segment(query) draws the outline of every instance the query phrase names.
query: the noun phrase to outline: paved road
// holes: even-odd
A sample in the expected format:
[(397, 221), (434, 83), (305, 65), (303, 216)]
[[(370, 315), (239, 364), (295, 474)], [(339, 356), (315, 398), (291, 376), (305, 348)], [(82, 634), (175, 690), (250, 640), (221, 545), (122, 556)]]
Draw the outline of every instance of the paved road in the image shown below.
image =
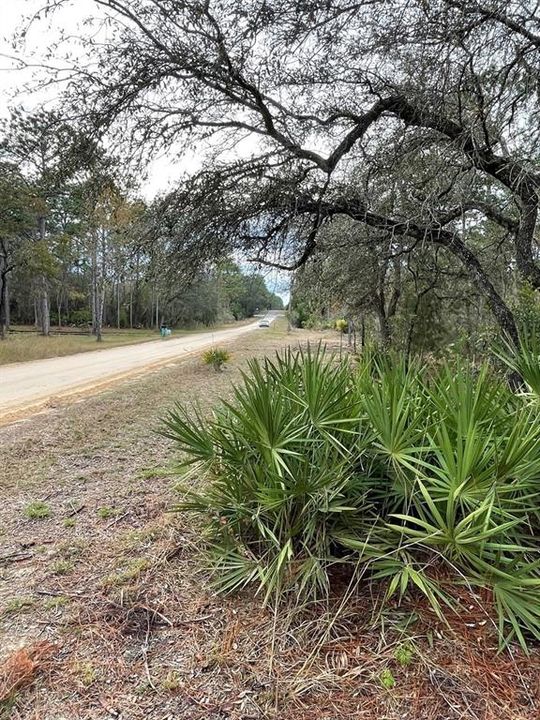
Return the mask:
[[(132, 345), (76, 354), (69, 356), (32, 361), (0, 366), (0, 418), (24, 408), (42, 405), (50, 399), (92, 390), (126, 376), (139, 373), (158, 365), (176, 361), (189, 354), (213, 345), (227, 343), (258, 328), (258, 322), (230, 329), (208, 332)], [(271, 313), (271, 320), (275, 319), (276, 313)]]

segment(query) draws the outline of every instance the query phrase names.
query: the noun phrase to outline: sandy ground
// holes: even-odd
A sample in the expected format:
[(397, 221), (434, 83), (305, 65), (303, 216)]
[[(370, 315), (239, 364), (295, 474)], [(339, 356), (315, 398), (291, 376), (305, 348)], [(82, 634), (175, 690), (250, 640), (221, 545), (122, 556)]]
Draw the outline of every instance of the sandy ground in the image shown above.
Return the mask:
[(87, 392), (135, 373), (140, 373), (169, 361), (174, 361), (213, 345), (227, 344), (258, 328), (258, 322), (238, 327), (191, 335), (187, 337), (147, 342), (127, 347), (119, 347), (67, 356), (14, 364), (0, 367), (0, 419), (10, 417), (14, 412), (42, 405), (48, 401), (82, 391)]
[[(394, 603), (380, 603), (384, 588), (367, 584), (341, 608), (340, 588), (328, 607), (315, 607), (299, 617), (264, 607), (251, 590), (229, 597), (215, 595), (203, 562), (200, 521), (190, 515), (169, 512), (180, 497), (174, 444), (156, 433), (163, 415), (176, 402), (210, 412), (220, 397), (230, 398), (233, 384), (240, 383), (248, 361), (287, 347), (328, 338), (306, 330), (287, 333), (285, 324), (267, 331), (245, 333), (232, 344), (232, 360), (221, 374), (203, 365), (197, 354), (120, 382), (77, 403), (71, 398), (0, 431), (0, 720), (363, 720), (537, 720), (540, 716), (540, 650), (536, 647), (528, 658), (515, 646), (510, 653), (497, 653), (496, 637), (489, 622), (466, 595), (462, 613), (451, 617), (451, 627), (442, 626), (420, 597), (411, 597), (399, 607)], [(19, 679), (22, 687), (6, 697), (2, 685)], [(28, 511), (39, 502), (44, 512), (38, 518)], [(410, 648), (408, 660), (397, 661), (402, 648)], [(391, 673), (394, 685), (382, 682)], [(31, 674), (24, 678), (30, 657)]]

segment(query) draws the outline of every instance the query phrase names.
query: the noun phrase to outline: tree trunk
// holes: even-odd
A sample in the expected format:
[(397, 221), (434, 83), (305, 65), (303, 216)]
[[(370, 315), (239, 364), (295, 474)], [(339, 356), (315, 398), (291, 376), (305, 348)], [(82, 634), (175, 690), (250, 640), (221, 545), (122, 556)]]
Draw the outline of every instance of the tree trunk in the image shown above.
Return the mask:
[[(518, 332), (513, 314), (497, 291), (477, 258), (458, 237), (449, 233), (444, 233), (439, 240), (439, 243), (446, 247), (457, 257), (459, 258), (478, 288), (482, 291), (488, 305), (504, 334), (510, 338), (515, 345), (519, 344)], [(444, 238), (445, 242), (440, 241)]]
[(120, 303), (120, 282), (118, 279), (117, 286), (117, 329), (120, 329), (121, 324), (120, 315), (121, 310)]
[(533, 255), (532, 249), (534, 241), (534, 237), (538, 216), (538, 197), (535, 189), (531, 189), (529, 193), (521, 199), (521, 216), (518, 230), (515, 237), (516, 257), (516, 263), (520, 274), (523, 279), (531, 283), (536, 289), (540, 289), (540, 269), (537, 265)]
[(41, 275), (38, 282), (38, 290), (39, 294), (38, 299), (38, 311), (40, 331), (43, 336), (49, 336), (50, 332), (50, 317), (49, 294), (48, 282), (45, 275)]
[(380, 336), (382, 345), (384, 349), (388, 349), (391, 343), (391, 331), (389, 322), (383, 307), (377, 307), (376, 311), (379, 327)]
[[(38, 278), (38, 314), (40, 331), (43, 336), (48, 336), (50, 333), (50, 316), (49, 293), (48, 281), (45, 273), (41, 273)], [(39, 241), (44, 243), (46, 235), (46, 220), (45, 216), (41, 216), (38, 221)]]
[(9, 325), (9, 297), (7, 269), (5, 258), (0, 257), (0, 339), (5, 340), (7, 336)]
[(97, 317), (98, 319), (96, 333), (96, 340), (101, 343), (102, 339), (102, 331), (104, 315), (105, 297), (105, 285), (102, 280), (100, 290), (98, 294), (98, 300)]
[(92, 335), (96, 335), (97, 323), (97, 283), (96, 260), (96, 254), (93, 248), (92, 253), (92, 261), (91, 294), (91, 304), (92, 320), (91, 331)]
[(416, 325), (417, 315), (419, 308), (421, 296), (417, 296), (414, 309), (410, 320), (407, 335), (406, 347), (405, 356), (406, 363), (408, 364), (410, 357), (412, 349), (412, 343), (414, 330)]
[(385, 295), (383, 286), (381, 286), (379, 292), (374, 297), (374, 307), (377, 318), (381, 343), (384, 349), (388, 349), (391, 343), (392, 337), (390, 318), (387, 313)]
[(5, 277), (5, 320), (6, 328), (8, 332), (11, 324), (10, 301), (10, 277), (8, 272)]
[(103, 313), (102, 290), (99, 278), (98, 253), (98, 240), (97, 233), (94, 233), (92, 240), (91, 260), (92, 264), (92, 333), (100, 343), (102, 339), (102, 321)]
[(62, 308), (61, 297), (61, 291), (58, 291), (56, 295), (57, 315), (58, 323), (58, 327), (61, 328), (62, 326), (61, 312)]

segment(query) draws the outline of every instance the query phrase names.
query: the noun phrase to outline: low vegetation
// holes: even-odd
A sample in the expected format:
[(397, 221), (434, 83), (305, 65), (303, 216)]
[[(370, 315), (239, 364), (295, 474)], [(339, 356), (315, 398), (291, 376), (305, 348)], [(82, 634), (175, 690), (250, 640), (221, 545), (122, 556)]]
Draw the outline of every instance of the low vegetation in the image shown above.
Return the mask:
[(203, 353), (203, 360), (205, 364), (211, 366), (218, 372), (222, 371), (226, 363), (231, 359), (231, 353), (224, 349), (212, 348)]
[(28, 504), (24, 509), (24, 513), (27, 518), (34, 520), (46, 519), (50, 516), (51, 512), (49, 505), (42, 501), (35, 501)]
[[(25, 331), (11, 334), (5, 340), (0, 343), (0, 365), (17, 362), (64, 356), (82, 352), (97, 350), (95, 337), (89, 334), (85, 335), (66, 332), (46, 337), (39, 336), (36, 332)], [(157, 335), (150, 331), (128, 331), (120, 333), (114, 332), (104, 334), (100, 348), (105, 348), (132, 344), (157, 339)]]
[(478, 368), (456, 362), (435, 367), (370, 353), (357, 362), (338, 362), (314, 349), (303, 352), (283, 352), (273, 360), (253, 361), (230, 403), (222, 402), (210, 420), (179, 406), (166, 417), (166, 435), (175, 440), (194, 476), (204, 475), (205, 483), (200, 491), (189, 489), (175, 510), (196, 512), (204, 518), (209, 554), (218, 589), (229, 592), (254, 584), (263, 598), (292, 596), (299, 603), (328, 597), (335, 577), (349, 576), (352, 588), (361, 582), (383, 582), (387, 598), (421, 592), (441, 619), (453, 611), (458, 585), (474, 589), (493, 600), (502, 645), (515, 638), (525, 649), (531, 637), (540, 639), (539, 511), (535, 499), (540, 465), (540, 431), (536, 398), (528, 393), (515, 394), (486, 364)]

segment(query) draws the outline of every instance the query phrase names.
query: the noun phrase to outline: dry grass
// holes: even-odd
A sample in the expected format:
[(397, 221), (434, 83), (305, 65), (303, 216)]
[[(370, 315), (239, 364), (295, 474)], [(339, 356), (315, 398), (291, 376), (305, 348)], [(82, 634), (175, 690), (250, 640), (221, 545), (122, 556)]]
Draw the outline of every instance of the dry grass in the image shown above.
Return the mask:
[(98, 350), (121, 345), (126, 345), (158, 339), (160, 335), (156, 332), (144, 331), (109, 332), (104, 334), (102, 343), (97, 343), (95, 337), (88, 335), (62, 334), (44, 337), (36, 333), (24, 331), (19, 333), (11, 333), (6, 340), (0, 342), (0, 365), (17, 362), (64, 356), (82, 352)]
[[(95, 337), (89, 334), (76, 334), (67, 330), (45, 337), (30, 331), (26, 327), (23, 331), (10, 333), (6, 340), (0, 341), (0, 365), (11, 363), (65, 356), (85, 352), (105, 349), (117, 346), (125, 346), (138, 343), (161, 339), (158, 331), (146, 330), (120, 330), (108, 329), (104, 331), (102, 342), (98, 343)], [(162, 339), (162, 342), (194, 333), (208, 331), (208, 327), (191, 330), (175, 330), (172, 335)], [(231, 326), (216, 326), (214, 329)]]
[[(336, 581), (336, 596), (328, 607), (305, 608), (302, 614), (261, 608), (259, 599), (249, 595), (225, 598), (214, 595), (200, 561), (200, 533), (189, 517), (166, 513), (175, 498), (170, 471), (171, 449), (168, 441), (151, 433), (165, 409), (176, 400), (200, 402), (209, 409), (218, 395), (227, 394), (248, 358), (309, 337), (307, 333), (286, 334), (280, 326), (241, 338), (233, 348), (232, 365), (223, 373), (214, 373), (195, 358), (133, 381), (76, 405), (56, 408), (27, 422), (0, 429), (0, 491), (9, 499), (0, 505), (1, 550), (0, 555), (0, 655), (7, 656), (36, 642), (54, 643), (58, 650), (34, 683), (5, 705), (3, 720), (92, 720), (123, 717), (132, 720), (250, 720), (358, 719), (375, 720), (537, 720), (540, 709), (540, 652), (498, 655), (486, 598), (460, 597), (461, 611), (445, 629), (419, 599), (411, 597), (405, 606), (381, 606), (378, 587), (360, 588), (344, 603), (349, 578)], [(39, 520), (27, 518), (23, 509), (36, 500), (48, 503), (50, 516)], [(391, 676), (395, 685), (385, 688), (385, 679)]]

